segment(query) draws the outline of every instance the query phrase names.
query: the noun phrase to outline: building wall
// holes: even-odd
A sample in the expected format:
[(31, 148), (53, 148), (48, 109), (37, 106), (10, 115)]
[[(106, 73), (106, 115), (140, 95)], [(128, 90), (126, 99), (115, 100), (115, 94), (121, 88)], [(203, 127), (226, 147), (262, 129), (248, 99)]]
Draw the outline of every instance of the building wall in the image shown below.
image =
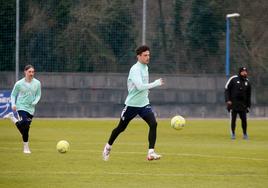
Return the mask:
[[(119, 117), (124, 104), (124, 101), (127, 95), (127, 74), (99, 73), (37, 73), (36, 78), (40, 80), (42, 84), (42, 97), (36, 109), (35, 117), (53, 117), (57, 118), (62, 117)], [(197, 75), (193, 76), (187, 75), (162, 75), (150, 74), (151, 81), (160, 77), (164, 78), (166, 84), (162, 87), (155, 88), (150, 91), (150, 101), (158, 117), (165, 118), (169, 118), (176, 114), (180, 114), (186, 117), (194, 117), (205, 118), (203, 117), (217, 118), (228, 117), (224, 102), (224, 89), (226, 78), (224, 77), (209, 75)], [(1, 72), (0, 77), (0, 89), (12, 89), (15, 81), (14, 73), (6, 72)], [(251, 117), (267, 117), (268, 113), (268, 106), (254, 105), (255, 96), (253, 88), (252, 102), (253, 100), (253, 107), (250, 114)]]

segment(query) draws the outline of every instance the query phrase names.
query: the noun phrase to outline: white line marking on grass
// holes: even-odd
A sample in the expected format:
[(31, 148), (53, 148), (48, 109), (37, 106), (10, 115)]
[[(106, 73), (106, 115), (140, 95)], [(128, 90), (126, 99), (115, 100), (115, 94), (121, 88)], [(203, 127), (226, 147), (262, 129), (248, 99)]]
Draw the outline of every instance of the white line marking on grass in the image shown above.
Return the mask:
[[(244, 157), (228, 156), (210, 155), (199, 154), (191, 153), (161, 153), (164, 157), (167, 156), (172, 156), (185, 157), (185, 156), (189, 157), (193, 157), (210, 158), (220, 158), (228, 160), (233, 159), (238, 160), (242, 160), (259, 161), (268, 161), (268, 159), (262, 158), (254, 158)], [(97, 151), (98, 150), (87, 150), (71, 149), (70, 152), (86, 152), (98, 154), (101, 154), (102, 152), (101, 150)], [(117, 151), (113, 151), (114, 154), (125, 154), (129, 155), (130, 154), (144, 155), (147, 153), (145, 152), (127, 152), (121, 151), (123, 152)], [(16, 148), (0, 147), (0, 151), (3, 150), (20, 150), (20, 148)], [(34, 153), (34, 151), (51, 151), (53, 150), (39, 149), (32, 149), (33, 155)], [(57, 153), (56, 151), (55, 149), (55, 153)]]
[[(246, 160), (263, 161), (268, 161), (268, 159), (258, 158), (251, 158), (241, 157), (229, 156), (225, 156), (209, 155), (198, 154), (188, 153), (161, 153), (162, 155), (167, 156), (180, 156), (195, 157), (210, 158), (214, 158), (231, 159)], [(116, 152), (114, 153), (127, 154), (140, 154), (144, 155), (144, 153), (142, 152)]]
[(147, 174), (149, 173), (125, 173), (115, 172), (107, 173), (107, 172), (104, 174), (113, 175), (129, 175), (134, 176), (132, 175), (141, 176), (157, 176), (180, 177), (220, 177), (220, 176), (224, 177), (229, 176), (234, 177), (232, 176), (242, 177), (246, 177), (251, 176), (249, 177), (260, 176), (266, 176), (268, 175), (260, 174), (262, 175), (258, 174), (189, 174), (185, 173), (185, 174), (180, 173), (176, 174), (173, 173), (173, 174), (162, 173), (158, 174), (153, 173)]
[(231, 159), (246, 160), (262, 161), (268, 161), (268, 159), (258, 158), (253, 158), (243, 157), (227, 156), (223, 156), (211, 155), (195, 154), (191, 154), (183, 153), (179, 154), (175, 153), (177, 154), (166, 154), (169, 155), (184, 156), (192, 157), (196, 157), (211, 158), (216, 158)]
[(3, 175), (8, 175), (13, 174), (11, 175), (20, 174), (28, 174), (40, 176), (47, 175), (87, 175), (85, 176), (91, 175), (100, 176), (107, 175), (118, 176), (116, 175), (135, 176), (141, 176), (160, 177), (158, 176), (164, 177), (162, 176), (169, 177), (229, 177), (227, 176), (234, 177), (259, 177), (264, 176), (262, 177), (267, 177), (267, 175), (263, 174), (251, 174), (247, 173), (241, 174), (203, 174), (183, 173), (175, 173), (177, 174), (171, 173), (158, 173), (160, 174), (154, 173), (149, 173), (129, 172), (102, 172), (100, 173), (92, 172), (66, 171), (52, 171), (48, 172), (36, 171), (1, 171), (0, 174)]

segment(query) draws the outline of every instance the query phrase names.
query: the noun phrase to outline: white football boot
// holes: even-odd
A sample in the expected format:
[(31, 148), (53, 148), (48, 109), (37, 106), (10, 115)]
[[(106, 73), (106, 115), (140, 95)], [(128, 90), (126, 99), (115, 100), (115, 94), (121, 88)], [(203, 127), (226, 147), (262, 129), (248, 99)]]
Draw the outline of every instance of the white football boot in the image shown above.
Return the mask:
[(14, 124), (19, 121), (18, 120), (18, 118), (17, 120), (15, 116), (14, 116), (13, 112), (11, 112), (7, 114), (2, 118), (6, 119), (10, 119)]
[(103, 153), (103, 159), (104, 161), (108, 161), (110, 154), (110, 153), (112, 146), (107, 143), (104, 148)]
[(151, 161), (152, 160), (159, 160), (162, 156), (157, 154), (156, 152), (155, 154), (155, 151), (150, 149), (147, 156), (147, 160)]

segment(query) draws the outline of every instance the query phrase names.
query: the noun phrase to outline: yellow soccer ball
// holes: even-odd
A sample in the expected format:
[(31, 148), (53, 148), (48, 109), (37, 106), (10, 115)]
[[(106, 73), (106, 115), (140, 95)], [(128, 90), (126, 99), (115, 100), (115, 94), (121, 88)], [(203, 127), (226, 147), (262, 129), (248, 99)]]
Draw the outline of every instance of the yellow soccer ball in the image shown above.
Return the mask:
[(62, 140), (58, 142), (56, 146), (57, 151), (61, 153), (65, 153), (69, 151), (70, 150), (70, 146), (68, 142), (66, 140)]
[(171, 127), (177, 130), (179, 130), (183, 129), (183, 128), (186, 124), (186, 120), (181, 116), (179, 115), (174, 116), (171, 120)]

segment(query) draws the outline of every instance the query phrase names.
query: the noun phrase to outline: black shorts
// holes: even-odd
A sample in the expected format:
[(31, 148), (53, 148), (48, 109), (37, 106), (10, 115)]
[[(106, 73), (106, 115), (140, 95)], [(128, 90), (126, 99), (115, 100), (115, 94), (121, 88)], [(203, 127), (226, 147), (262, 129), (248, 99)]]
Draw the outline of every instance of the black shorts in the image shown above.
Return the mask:
[(125, 106), (123, 110), (122, 109), (121, 118), (124, 122), (124, 120), (129, 120), (133, 119), (136, 115), (138, 115), (142, 118), (148, 115), (149, 114), (154, 114), (152, 108), (150, 104), (147, 105), (143, 107), (139, 107)]
[(25, 111), (21, 110), (18, 111), (20, 122), (23, 122), (25, 124), (30, 125), (32, 121), (33, 115), (32, 115), (29, 113)]

